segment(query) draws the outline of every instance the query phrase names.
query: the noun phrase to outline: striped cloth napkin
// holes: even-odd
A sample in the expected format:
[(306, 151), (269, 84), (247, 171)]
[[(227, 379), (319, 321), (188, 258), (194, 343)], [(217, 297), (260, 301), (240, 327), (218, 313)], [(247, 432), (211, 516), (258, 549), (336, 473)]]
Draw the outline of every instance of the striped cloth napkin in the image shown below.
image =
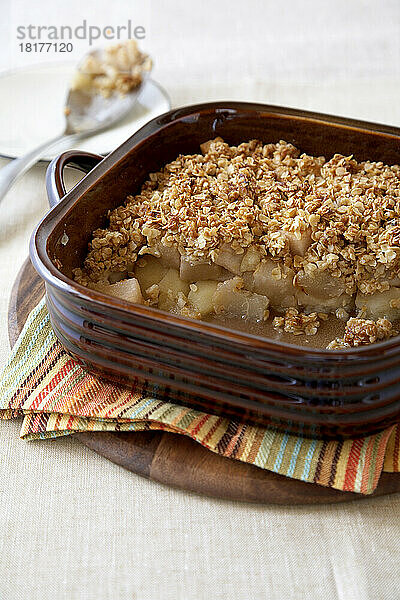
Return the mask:
[(88, 373), (65, 352), (53, 333), (44, 298), (30, 314), (17, 342), (13, 349), (0, 381), (0, 418), (9, 419), (23, 416), (21, 437), (28, 440), (53, 438), (81, 431), (122, 431), (165, 430), (189, 436), (213, 452), (223, 456), (249, 463), (285, 476), (341, 490), (370, 494), (376, 488), (382, 471), (400, 472), (400, 425), (391, 427), (381, 433), (363, 438), (343, 441), (327, 441), (302, 437), (246, 424), (183, 407), (169, 401), (168, 392), (156, 386), (142, 386), (123, 387), (106, 382)]

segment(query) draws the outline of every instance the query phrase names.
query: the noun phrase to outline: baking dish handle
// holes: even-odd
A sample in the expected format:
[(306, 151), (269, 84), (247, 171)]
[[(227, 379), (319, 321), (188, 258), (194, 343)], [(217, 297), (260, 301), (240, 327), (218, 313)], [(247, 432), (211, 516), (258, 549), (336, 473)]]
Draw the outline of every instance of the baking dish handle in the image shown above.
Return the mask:
[(104, 157), (99, 155), (77, 150), (71, 150), (63, 153), (54, 159), (50, 163), (46, 173), (46, 186), (50, 207), (55, 207), (66, 193), (64, 182), (64, 167), (69, 166), (75, 168), (86, 173), (90, 171), (102, 161)]

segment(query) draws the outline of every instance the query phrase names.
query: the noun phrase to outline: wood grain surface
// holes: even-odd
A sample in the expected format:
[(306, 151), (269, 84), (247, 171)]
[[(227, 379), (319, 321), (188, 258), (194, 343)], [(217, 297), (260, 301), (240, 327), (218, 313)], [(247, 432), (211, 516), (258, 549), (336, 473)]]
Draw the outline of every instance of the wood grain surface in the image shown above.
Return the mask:
[[(335, 503), (371, 498), (348, 492), (342, 492), (295, 480), (263, 470), (257, 467), (219, 456), (211, 452), (189, 438), (174, 433), (154, 432), (119, 433), (83, 433), (75, 434), (75, 438), (105, 458), (137, 474), (158, 482), (212, 497), (249, 502), (293, 505)], [(44, 286), (28, 259), (18, 275), (13, 288), (9, 305), (8, 326), (11, 345), (15, 343), (28, 314), (44, 294)], [(400, 475), (384, 473), (373, 496), (380, 496), (400, 492)]]

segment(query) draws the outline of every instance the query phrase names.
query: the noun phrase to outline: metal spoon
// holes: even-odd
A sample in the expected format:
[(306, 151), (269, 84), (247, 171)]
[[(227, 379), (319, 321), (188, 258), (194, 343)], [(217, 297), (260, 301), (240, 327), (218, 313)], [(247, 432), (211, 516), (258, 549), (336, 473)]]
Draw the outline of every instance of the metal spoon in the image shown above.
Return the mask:
[[(134, 106), (148, 76), (148, 72), (142, 72), (142, 84), (123, 96), (113, 94), (107, 98), (100, 95), (78, 90), (69, 89), (64, 110), (66, 121), (64, 132), (52, 139), (47, 141), (22, 157), (13, 160), (0, 170), (0, 203), (17, 178), (28, 170), (44, 155), (50, 150), (55, 151), (59, 145), (64, 150), (67, 140), (69, 144), (79, 139), (90, 136), (108, 128), (122, 119)], [(99, 53), (98, 49), (89, 54)], [(83, 60), (87, 59), (86, 55)]]

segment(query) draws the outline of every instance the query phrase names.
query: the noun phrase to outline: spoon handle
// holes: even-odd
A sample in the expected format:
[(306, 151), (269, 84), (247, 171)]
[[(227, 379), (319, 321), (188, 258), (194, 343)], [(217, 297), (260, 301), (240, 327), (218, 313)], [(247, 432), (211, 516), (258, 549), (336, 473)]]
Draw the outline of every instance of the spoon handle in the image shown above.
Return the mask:
[(47, 141), (21, 157), (10, 161), (6, 166), (0, 169), (0, 203), (17, 178), (24, 174), (28, 170), (49, 150), (59, 145), (61, 141), (64, 142), (65, 140), (80, 137), (76, 134), (67, 135), (63, 133), (52, 139)]

